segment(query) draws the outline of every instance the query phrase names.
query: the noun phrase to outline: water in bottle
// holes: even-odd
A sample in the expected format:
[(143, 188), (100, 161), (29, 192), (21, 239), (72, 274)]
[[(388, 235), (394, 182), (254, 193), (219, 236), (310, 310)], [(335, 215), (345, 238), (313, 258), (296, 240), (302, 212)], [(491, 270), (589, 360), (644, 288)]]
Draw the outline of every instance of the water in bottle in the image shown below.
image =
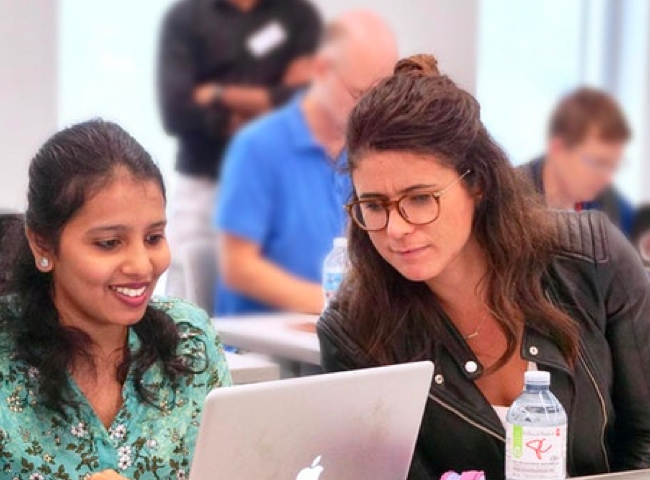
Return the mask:
[(343, 237), (336, 237), (333, 242), (333, 248), (324, 260), (323, 269), (322, 284), (325, 295), (325, 307), (335, 295), (338, 290), (346, 271), (348, 263), (347, 248), (347, 239)]
[(567, 417), (564, 409), (559, 401), (550, 391), (550, 373), (541, 371), (527, 371), (525, 375), (525, 385), (523, 393), (517, 398), (508, 411), (506, 418), (506, 480), (565, 480), (566, 474)]

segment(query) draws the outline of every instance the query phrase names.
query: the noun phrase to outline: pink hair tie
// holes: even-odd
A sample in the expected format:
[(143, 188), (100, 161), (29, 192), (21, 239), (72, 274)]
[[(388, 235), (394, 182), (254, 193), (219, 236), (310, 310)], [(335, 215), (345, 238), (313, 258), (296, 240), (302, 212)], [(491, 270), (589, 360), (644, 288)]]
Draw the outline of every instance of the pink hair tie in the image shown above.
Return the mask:
[(443, 474), (440, 480), (485, 480), (485, 475), (483, 471), (465, 471), (460, 474), (456, 472), (450, 471)]

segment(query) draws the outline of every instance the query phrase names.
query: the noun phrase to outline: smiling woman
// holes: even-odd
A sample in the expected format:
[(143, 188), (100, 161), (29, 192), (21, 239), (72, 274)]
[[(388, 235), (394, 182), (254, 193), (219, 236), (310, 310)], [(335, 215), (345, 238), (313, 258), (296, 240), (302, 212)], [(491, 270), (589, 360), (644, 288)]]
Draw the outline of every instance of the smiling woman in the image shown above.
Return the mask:
[(61, 131), (48, 140), (30, 163), (28, 205), (24, 220), (3, 248), (14, 249), (8, 268), (11, 282), (0, 302), (0, 402), (10, 407), (0, 411), (0, 448), (4, 475), (19, 478), (50, 478), (55, 472), (59, 476), (92, 474), (109, 468), (129, 478), (138, 479), (183, 477), (188, 471), (204, 396), (214, 387), (231, 384), (221, 345), (205, 313), (178, 300), (151, 299), (157, 280), (171, 263), (165, 235), (165, 192), (161, 174), (146, 151), (118, 125), (96, 119)]
[(159, 276), (169, 267), (170, 253), (164, 236), (165, 220), (165, 203), (161, 187), (155, 180), (134, 178), (124, 167), (117, 167), (112, 179), (86, 201), (84, 205), (69, 221), (62, 232), (56, 255), (43, 249), (36, 233), (29, 231), (30, 244), (36, 256), (52, 258), (47, 268), (52, 270), (53, 288), (53, 300), (63, 325), (82, 327), (88, 333), (89, 328), (103, 329), (117, 324), (126, 326), (136, 323), (141, 319)]

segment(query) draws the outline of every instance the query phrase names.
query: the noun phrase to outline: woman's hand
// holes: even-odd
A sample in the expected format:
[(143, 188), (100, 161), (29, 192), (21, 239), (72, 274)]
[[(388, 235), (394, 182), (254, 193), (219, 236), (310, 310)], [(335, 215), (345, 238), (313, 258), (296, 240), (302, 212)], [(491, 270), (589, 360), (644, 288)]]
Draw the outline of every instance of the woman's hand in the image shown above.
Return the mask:
[(124, 477), (120, 475), (113, 470), (104, 470), (104, 471), (94, 474), (89, 477), (89, 480), (129, 480)]

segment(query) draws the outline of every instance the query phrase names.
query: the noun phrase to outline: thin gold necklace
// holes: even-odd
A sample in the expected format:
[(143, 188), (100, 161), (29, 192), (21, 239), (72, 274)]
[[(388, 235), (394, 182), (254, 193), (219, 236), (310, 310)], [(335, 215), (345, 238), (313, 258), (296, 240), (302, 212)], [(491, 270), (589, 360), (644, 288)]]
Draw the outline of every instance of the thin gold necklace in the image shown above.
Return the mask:
[(471, 333), (467, 335), (463, 335), (464, 340), (468, 341), (478, 337), (487, 317), (485, 315), (480, 322), (478, 324), (475, 330)]

